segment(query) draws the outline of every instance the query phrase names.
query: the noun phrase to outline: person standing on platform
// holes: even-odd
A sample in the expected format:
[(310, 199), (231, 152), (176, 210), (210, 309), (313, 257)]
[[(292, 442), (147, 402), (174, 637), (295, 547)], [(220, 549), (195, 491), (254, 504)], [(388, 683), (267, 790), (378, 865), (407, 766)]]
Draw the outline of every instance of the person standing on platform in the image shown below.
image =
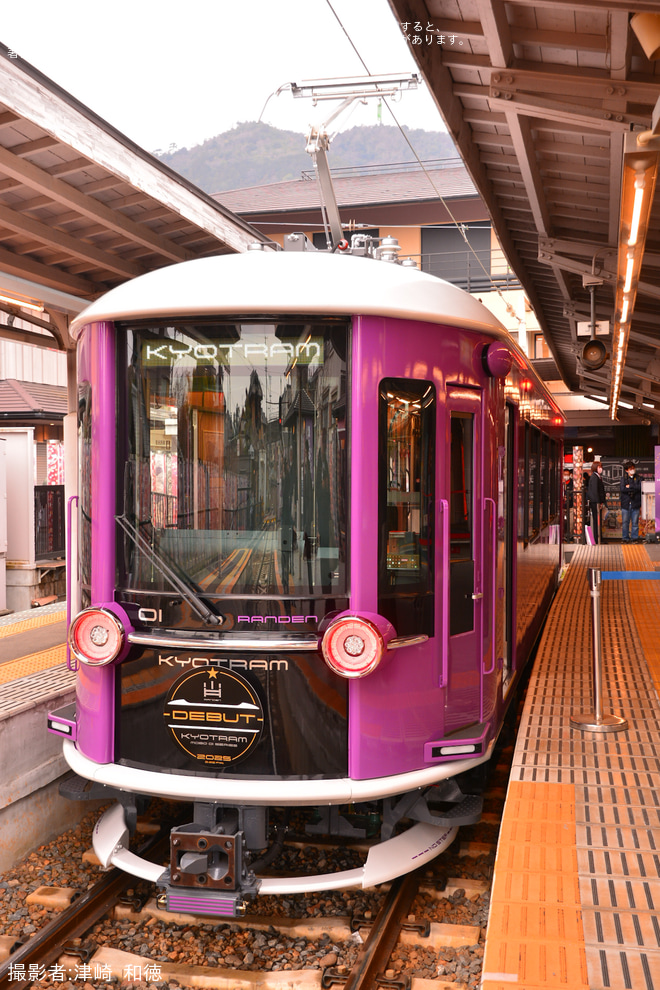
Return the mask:
[[(622, 514), (622, 543), (637, 542), (639, 538), (639, 520), (641, 508), (641, 480), (637, 474), (634, 463), (630, 461), (624, 464), (624, 475), (620, 483), (620, 499)], [(632, 533), (629, 529), (632, 522)]]
[(600, 506), (605, 504), (606, 500), (605, 488), (602, 478), (602, 464), (598, 461), (594, 461), (591, 470), (587, 487), (587, 497), (591, 514), (593, 534), (594, 540), (596, 544), (602, 542), (602, 537), (600, 521)]

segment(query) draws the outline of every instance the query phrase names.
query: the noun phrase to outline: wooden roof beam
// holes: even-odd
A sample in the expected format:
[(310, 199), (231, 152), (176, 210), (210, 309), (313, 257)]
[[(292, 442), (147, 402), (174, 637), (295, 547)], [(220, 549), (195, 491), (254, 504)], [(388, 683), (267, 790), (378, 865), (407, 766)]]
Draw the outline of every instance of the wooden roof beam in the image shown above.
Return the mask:
[(127, 207), (145, 203), (149, 203), (149, 209), (155, 216), (172, 212), (169, 208), (158, 202), (144, 192), (138, 191), (134, 191), (111, 202), (114, 209), (123, 209)]
[(624, 133), (612, 133), (610, 137), (609, 146), (610, 160), (609, 167), (610, 171), (609, 180), (610, 193), (609, 197), (610, 201), (609, 216), (608, 241), (613, 244), (617, 243), (619, 238), (620, 210), (623, 173)]
[(65, 161), (55, 166), (50, 167), (45, 170), (54, 177), (58, 177), (80, 171), (91, 167), (95, 164), (86, 157), (78, 157), (69, 161)]
[(511, 156), (514, 152), (514, 146), (512, 138), (509, 133), (505, 135), (497, 134), (491, 134), (487, 132), (480, 131), (476, 131), (474, 135), (474, 142), (481, 149), (501, 149), (502, 153)]
[(147, 270), (131, 263), (126, 263), (116, 256), (97, 248), (91, 244), (23, 214), (0, 204), (0, 225), (21, 234), (25, 234), (36, 238), (46, 245), (61, 248), (73, 257), (97, 264), (129, 279), (143, 273)]
[(471, 124), (479, 123), (483, 123), (491, 126), (506, 125), (506, 115), (503, 113), (496, 113), (489, 110), (482, 110), (466, 106), (464, 109), (464, 119)]
[(520, 163), (521, 174), (527, 191), (530, 207), (533, 214), (536, 227), (540, 235), (546, 235), (550, 233), (552, 223), (545, 198), (542, 178), (539, 169), (529, 121), (524, 118), (519, 118), (515, 112), (509, 112), (507, 116), (515, 151)]
[(176, 261), (189, 259), (193, 255), (153, 233), (147, 228), (135, 223), (92, 197), (86, 195), (67, 183), (50, 175), (30, 162), (13, 155), (8, 149), (0, 146), (0, 172), (4, 172), (57, 202), (64, 204), (118, 232), (128, 234), (131, 240), (143, 243), (157, 252)]
[(589, 105), (578, 97), (562, 100), (524, 93), (506, 94), (495, 84), (491, 90), (491, 106), (504, 112), (511, 111), (528, 116), (539, 117), (555, 121), (560, 124), (565, 121), (583, 121), (586, 128), (597, 128), (604, 131), (628, 132), (632, 125), (647, 126), (650, 117), (600, 108)]
[(21, 119), (18, 115), (10, 111), (6, 110), (0, 112), (0, 128), (11, 125)]
[[(581, 0), (533, 0), (534, 7), (551, 9), (563, 8), (570, 12), (576, 10), (601, 11), (604, 6), (608, 10), (629, 13), (631, 8), (631, 0)], [(634, 0), (634, 8), (636, 12), (651, 12), (658, 13), (657, 0)], [(512, 6), (521, 5), (528, 8), (531, 0), (507, 0)]]
[(115, 175), (108, 174), (103, 178), (91, 181), (81, 186), (77, 187), (84, 194), (88, 195), (103, 191), (109, 188), (114, 188), (119, 185), (125, 184), (125, 180)]
[(477, 21), (452, 20), (444, 17), (433, 17), (433, 23), (435, 30), (435, 34), (447, 37), (455, 36), (470, 41), (483, 41), (484, 35), (482, 25)]
[(477, 0), (477, 9), (493, 67), (506, 68), (512, 63), (514, 57), (511, 33), (503, 0)]
[(559, 155), (580, 159), (583, 165), (587, 165), (589, 160), (595, 161), (599, 164), (609, 160), (609, 148), (602, 145), (608, 140), (601, 137), (601, 142), (599, 146), (577, 142), (571, 143), (562, 141), (536, 140), (535, 145), (537, 153), (540, 157), (540, 164), (543, 164), (544, 156)]
[(603, 53), (607, 51), (607, 38), (603, 35), (557, 30), (537, 29), (511, 26), (511, 38), (514, 45), (527, 46), (533, 45), (550, 48)]
[(453, 47), (448, 48), (443, 48), (439, 51), (438, 56), (444, 65), (450, 68), (456, 68), (467, 71), (470, 70), (489, 70), (492, 65), (488, 56), (469, 53), (465, 53), (460, 50)]
[[(107, 172), (123, 177), (129, 186), (143, 191), (208, 232), (220, 245), (235, 251), (246, 250), (250, 243), (264, 238), (244, 221), (235, 217), (218, 203), (121, 134), (32, 67), (3, 57), (0, 61), (2, 105), (54, 137), (76, 155), (88, 158)], [(48, 173), (33, 166), (29, 174), (19, 173), (17, 177), (45, 193), (104, 222), (113, 229), (115, 225), (123, 226), (135, 242), (145, 239), (158, 254), (174, 261), (195, 257), (147, 231), (112, 213), (91, 197), (87, 197)], [(0, 164), (0, 174), (16, 175), (15, 166), (7, 167), (9, 161), (27, 163), (4, 150)]]
[[(519, 164), (517, 158), (513, 155), (498, 155), (491, 151), (481, 151), (480, 149), (479, 154), (480, 160), (483, 165), (495, 166), (501, 168), (512, 168), (516, 170), (516, 174), (519, 174)], [(475, 140), (475, 145), (478, 146)]]
[(10, 150), (17, 156), (22, 157), (37, 153), (41, 151), (48, 150), (59, 145), (58, 140), (50, 135), (46, 135), (40, 138), (31, 140), (18, 144), (12, 146)]
[[(571, 254), (592, 259), (610, 257), (617, 258), (618, 248), (616, 244), (612, 246), (595, 241), (590, 241), (583, 238), (579, 240), (567, 239), (554, 237), (544, 240), (539, 239), (539, 249), (545, 252), (556, 252), (560, 254)], [(616, 263), (611, 268), (612, 272), (616, 270)]]
[(545, 180), (557, 180), (561, 181), (562, 177), (566, 175), (576, 176), (578, 181), (584, 174), (587, 169), (590, 176), (601, 182), (610, 180), (610, 167), (602, 166), (588, 165), (583, 162), (569, 160), (558, 162), (552, 162), (544, 158), (539, 164), (541, 173)]
[(615, 79), (626, 79), (630, 72), (632, 45), (632, 32), (629, 28), (629, 11), (614, 11), (610, 10), (609, 19), (608, 39), (610, 47), (610, 76)]
[(32, 277), (37, 281), (47, 286), (77, 295), (88, 296), (97, 296), (101, 290), (94, 282), (69, 274), (65, 271), (47, 265), (23, 255), (19, 255), (8, 249), (0, 247), (0, 270), (23, 278)]
[(589, 183), (564, 179), (556, 176), (544, 175), (544, 171), (541, 167), (541, 172), (544, 179), (544, 185), (546, 189), (554, 189), (572, 191), (577, 192), (590, 199), (603, 200), (608, 200), (610, 194), (608, 186), (604, 183)]
[(510, 99), (514, 99), (517, 95), (534, 95), (552, 97), (566, 97), (569, 101), (581, 104), (588, 98), (595, 101), (602, 101), (610, 105), (613, 112), (617, 112), (619, 106), (628, 103), (654, 106), (657, 98), (658, 82), (647, 82), (628, 79), (614, 82), (609, 76), (596, 75), (596, 70), (586, 71), (582, 74), (574, 72), (510, 68), (502, 70), (494, 66), (490, 81), (490, 86), (510, 95)]
[[(58, 340), (53, 336), (47, 336), (15, 327), (13, 326), (9, 327), (8, 324), (0, 323), (0, 338), (12, 341), (17, 341), (35, 346), (56, 350), (61, 348)], [(21, 312), (19, 317), (27, 322), (34, 322), (22, 312)], [(8, 312), (3, 307), (2, 312)], [(9, 315), (16, 315), (12, 313)]]

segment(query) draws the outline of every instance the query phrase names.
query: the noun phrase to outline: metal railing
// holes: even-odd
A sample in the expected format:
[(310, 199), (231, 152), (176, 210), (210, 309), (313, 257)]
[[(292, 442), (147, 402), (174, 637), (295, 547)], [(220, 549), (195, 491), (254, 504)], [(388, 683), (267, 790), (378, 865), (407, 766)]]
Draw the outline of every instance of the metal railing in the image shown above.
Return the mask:
[[(330, 171), (333, 179), (367, 175), (374, 176), (405, 172), (420, 172), (424, 170), (434, 172), (442, 169), (463, 168), (463, 162), (459, 156), (423, 160), (422, 165), (417, 161), (408, 161), (379, 164), (373, 163), (355, 166), (332, 167)], [(317, 177), (315, 169), (302, 169), (301, 174), (302, 181), (316, 181)]]
[(491, 250), (487, 249), (474, 252), (468, 250), (430, 253), (421, 253), (421, 267), (423, 271), (446, 280), (471, 293), (495, 291), (496, 287), (502, 290), (521, 289), (521, 283), (503, 258), (492, 259)]

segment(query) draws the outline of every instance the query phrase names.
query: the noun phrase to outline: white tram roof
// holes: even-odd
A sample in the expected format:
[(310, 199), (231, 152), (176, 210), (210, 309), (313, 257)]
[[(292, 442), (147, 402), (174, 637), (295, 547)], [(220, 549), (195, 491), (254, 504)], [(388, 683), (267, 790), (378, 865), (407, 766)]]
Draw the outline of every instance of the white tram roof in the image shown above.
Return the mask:
[(505, 339), (517, 349), (506, 329), (486, 307), (456, 286), (414, 268), (368, 258), (313, 252), (278, 252), (255, 250), (244, 253), (196, 259), (155, 270), (124, 283), (100, 297), (74, 319), (70, 330), (76, 337), (84, 326), (93, 322), (166, 317), (175, 318), (229, 314), (246, 316), (261, 314), (354, 315), (378, 315), (440, 323), (488, 333)]

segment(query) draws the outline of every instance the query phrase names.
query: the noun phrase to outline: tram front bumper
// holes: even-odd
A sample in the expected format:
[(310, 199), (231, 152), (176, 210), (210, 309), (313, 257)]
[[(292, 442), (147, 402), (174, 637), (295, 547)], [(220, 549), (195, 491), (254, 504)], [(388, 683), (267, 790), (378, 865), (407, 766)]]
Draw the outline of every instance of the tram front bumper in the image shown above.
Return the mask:
[[(340, 872), (308, 876), (257, 878), (249, 894), (274, 895), (354, 888), (369, 888), (388, 881), (422, 866), (447, 848), (455, 838), (459, 828), (420, 823), (400, 834), (371, 848), (362, 867)], [(104, 813), (95, 826), (93, 838), (94, 850), (103, 867), (114, 866), (138, 877), (166, 887), (168, 910), (180, 909), (173, 905), (186, 903), (188, 912), (220, 915), (241, 913), (240, 898), (220, 891), (211, 899), (211, 892), (168, 888), (169, 871), (134, 854), (127, 849), (128, 833), (122, 804), (114, 804)]]

